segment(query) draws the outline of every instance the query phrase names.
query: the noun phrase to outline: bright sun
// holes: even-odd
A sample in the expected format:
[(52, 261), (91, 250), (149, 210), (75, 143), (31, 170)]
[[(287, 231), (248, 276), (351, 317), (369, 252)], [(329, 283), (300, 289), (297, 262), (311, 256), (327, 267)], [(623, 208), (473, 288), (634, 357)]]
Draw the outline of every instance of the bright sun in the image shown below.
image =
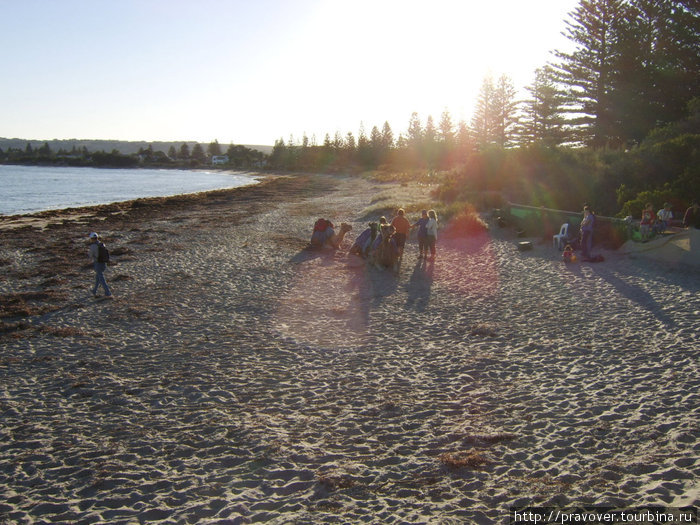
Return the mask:
[[(556, 44), (552, 40), (562, 28), (562, 0), (481, 2), (472, 0), (422, 2), (359, 0), (355, 2), (321, 2), (298, 34), (300, 38), (290, 44), (301, 56), (310, 57), (311, 62), (287, 64), (289, 76), (305, 68), (304, 75), (308, 80), (303, 86), (285, 86), (301, 99), (304, 91), (312, 90), (319, 104), (304, 109), (304, 121), (309, 122), (313, 113), (319, 111), (334, 118), (336, 122), (363, 121), (367, 128), (385, 121), (407, 123), (411, 113), (416, 110), (424, 120), (430, 113), (437, 123), (443, 110), (450, 111), (453, 121), (469, 119), (485, 75), (509, 75), (518, 89), (529, 85), (534, 77), (534, 68), (543, 66), (548, 59), (547, 54)], [(558, 3), (558, 11), (550, 8)], [(325, 129), (332, 134), (335, 129)]]

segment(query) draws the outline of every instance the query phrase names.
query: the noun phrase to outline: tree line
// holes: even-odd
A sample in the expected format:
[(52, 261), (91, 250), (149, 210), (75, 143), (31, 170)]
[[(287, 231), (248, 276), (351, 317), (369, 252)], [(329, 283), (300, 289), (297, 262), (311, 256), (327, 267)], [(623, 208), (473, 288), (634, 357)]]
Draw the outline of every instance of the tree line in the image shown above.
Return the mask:
[(216, 140), (204, 148), (202, 144), (172, 146), (165, 152), (144, 146), (135, 154), (88, 152), (86, 148), (52, 151), (50, 146), (0, 149), (0, 162), (108, 166), (196, 167), (209, 165), (212, 156), (226, 154), (230, 160), (223, 167), (289, 170), (360, 172), (378, 170), (412, 176), (428, 173), (441, 183), (437, 193), (444, 201), (453, 201), (478, 192), (500, 192), (512, 201), (573, 210), (586, 200), (600, 213), (637, 215), (647, 200), (658, 206), (669, 200), (679, 208), (700, 197), (700, 21), (697, 0), (581, 0), (565, 21), (565, 34), (573, 44), (573, 51), (552, 51), (554, 59), (537, 70), (523, 100), (517, 98), (517, 91), (508, 75), (484, 78), (469, 122), (455, 122), (446, 108), (437, 122), (430, 116), (423, 122), (415, 112), (409, 117), (407, 129), (396, 136), (388, 122), (367, 130), (362, 122), (357, 132), (326, 134), (321, 144), (307, 136), (277, 140), (269, 157), (257, 150), (231, 144), (225, 152)]
[(495, 190), (529, 203), (577, 209), (583, 201), (595, 202), (600, 212), (637, 214), (640, 201), (649, 198), (658, 206), (665, 197), (683, 206), (691, 197), (700, 198), (698, 165), (700, 73), (700, 20), (697, 2), (689, 0), (581, 0), (565, 21), (565, 35), (574, 44), (572, 52), (553, 50), (554, 60), (538, 69), (524, 99), (517, 99), (517, 92), (508, 75), (484, 78), (470, 122), (455, 123), (446, 109), (436, 123), (431, 115), (423, 123), (415, 112), (411, 115), (406, 131), (396, 136), (387, 122), (367, 133), (362, 122), (357, 137), (351, 132), (325, 136), (322, 145), (304, 135), (301, 141), (278, 139), (269, 160), (271, 167), (291, 170), (356, 171), (369, 170), (403, 171), (418, 170), (447, 173), (441, 194), (445, 199), (478, 190)]
[(122, 168), (145, 167), (195, 168), (211, 166), (212, 157), (225, 155), (229, 158), (220, 165), (225, 168), (247, 169), (263, 167), (266, 156), (263, 152), (241, 145), (230, 144), (225, 151), (216, 139), (205, 147), (201, 144), (196, 142), (191, 146), (185, 142), (178, 149), (172, 144), (166, 153), (161, 150), (155, 150), (152, 145), (140, 147), (136, 153), (126, 154), (115, 148), (109, 152), (101, 151), (89, 151), (87, 147), (58, 148), (55, 152), (46, 141), (39, 147), (33, 147), (29, 141), (24, 148), (9, 147), (4, 150), (0, 148), (0, 163), (14, 164), (89, 167), (109, 167)]

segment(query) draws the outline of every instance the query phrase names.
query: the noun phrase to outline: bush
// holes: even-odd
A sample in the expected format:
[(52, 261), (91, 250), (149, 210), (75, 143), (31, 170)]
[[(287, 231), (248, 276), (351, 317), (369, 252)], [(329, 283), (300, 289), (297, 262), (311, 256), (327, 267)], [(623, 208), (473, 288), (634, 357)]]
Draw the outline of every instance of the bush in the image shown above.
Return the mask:
[(472, 204), (462, 204), (462, 209), (450, 219), (444, 231), (444, 235), (448, 237), (459, 237), (474, 236), (488, 231), (488, 226), (479, 215)]
[(631, 216), (636, 219), (639, 219), (643, 210), (647, 203), (652, 203), (655, 212), (659, 209), (663, 207), (664, 203), (669, 202), (673, 204), (675, 210), (680, 210), (682, 206), (679, 201), (680, 201), (667, 186), (666, 188), (649, 191), (645, 191), (638, 193), (634, 199), (628, 200), (622, 204), (622, 208), (618, 216), (622, 218), (627, 216)]

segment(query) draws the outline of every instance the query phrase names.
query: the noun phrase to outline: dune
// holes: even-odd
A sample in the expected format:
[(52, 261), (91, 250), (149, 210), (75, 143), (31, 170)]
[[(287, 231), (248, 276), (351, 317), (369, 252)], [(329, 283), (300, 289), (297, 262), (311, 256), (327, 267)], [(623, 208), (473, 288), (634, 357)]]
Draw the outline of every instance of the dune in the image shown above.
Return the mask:
[(639, 256), (656, 260), (672, 264), (679, 264), (696, 267), (700, 267), (700, 230), (691, 228), (658, 237), (645, 243), (641, 243), (632, 241), (627, 241), (620, 249), (621, 253), (633, 256)]

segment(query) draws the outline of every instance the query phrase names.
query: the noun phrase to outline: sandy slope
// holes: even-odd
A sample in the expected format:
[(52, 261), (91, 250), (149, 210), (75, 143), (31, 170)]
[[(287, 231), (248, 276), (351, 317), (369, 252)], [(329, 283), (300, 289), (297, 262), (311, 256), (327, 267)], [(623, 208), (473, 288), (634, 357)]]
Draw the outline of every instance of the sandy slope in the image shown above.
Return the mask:
[[(418, 261), (411, 241), (398, 278), (348, 258), (346, 249), (364, 225), (358, 218), (378, 189), (363, 180), (322, 177), (277, 180), (261, 187), (178, 203), (99, 209), (92, 219), (61, 222), (60, 215), (46, 231), (1, 229), (0, 282), (5, 317), (0, 342), (0, 522), (137, 523), (141, 522), (220, 523), (502, 523), (511, 505), (700, 505), (699, 361), (700, 273), (689, 267), (607, 253), (605, 263), (564, 265), (547, 241), (521, 254), (508, 231), (496, 229), (482, 239), (439, 240), (436, 262)], [(94, 229), (104, 233), (118, 255), (108, 277), (117, 299), (95, 301), (88, 294), (92, 271), (82, 267), (84, 232)], [(343, 249), (335, 253), (304, 251), (314, 218), (321, 215), (354, 224)], [(20, 299), (29, 317), (7, 317), (11, 306), (16, 315)]]

